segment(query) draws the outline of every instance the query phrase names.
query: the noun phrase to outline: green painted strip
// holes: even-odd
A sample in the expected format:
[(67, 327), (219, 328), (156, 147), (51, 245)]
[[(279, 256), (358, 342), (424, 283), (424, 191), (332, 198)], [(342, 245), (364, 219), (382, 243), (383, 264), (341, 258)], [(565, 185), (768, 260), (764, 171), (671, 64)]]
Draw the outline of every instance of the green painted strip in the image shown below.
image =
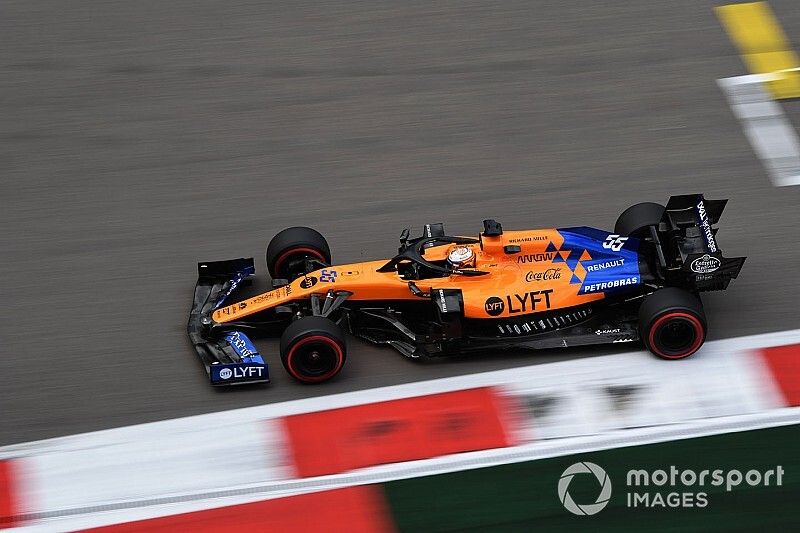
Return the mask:
[[(800, 501), (800, 461), (797, 444), (800, 440), (800, 425), (796, 425), (588, 453), (467, 471), (390, 482), (383, 485), (399, 531), (513, 531), (586, 529), (612, 531), (624, 529), (635, 531), (750, 530), (800, 524), (796, 502)], [(727, 493), (724, 487), (710, 486), (711, 476), (706, 477), (706, 487), (626, 487), (627, 472), (632, 469), (669, 470), (671, 465), (681, 470), (768, 470), (780, 465), (784, 468), (781, 486), (762, 487), (743, 484)], [(558, 479), (567, 467), (579, 461), (590, 461), (605, 468), (612, 482), (612, 497), (607, 507), (594, 516), (575, 516), (564, 510), (557, 493)], [(670, 492), (707, 492), (708, 505), (704, 508), (628, 508), (627, 501), (628, 490), (666, 495)], [(575, 475), (568, 491), (577, 503), (593, 503), (599, 492), (599, 483), (592, 475)]]

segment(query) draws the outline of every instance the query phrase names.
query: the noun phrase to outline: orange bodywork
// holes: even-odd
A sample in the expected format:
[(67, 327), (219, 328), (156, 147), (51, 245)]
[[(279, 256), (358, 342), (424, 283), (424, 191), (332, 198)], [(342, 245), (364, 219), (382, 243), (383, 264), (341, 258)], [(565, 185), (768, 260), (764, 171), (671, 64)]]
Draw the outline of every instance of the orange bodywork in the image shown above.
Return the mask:
[[(572, 307), (605, 298), (603, 293), (579, 294), (580, 284), (569, 283), (573, 273), (564, 263), (553, 263), (554, 254), (562, 254), (565, 260), (569, 251), (545, 251), (551, 242), (560, 250), (563, 240), (562, 235), (555, 229), (522, 231), (507, 231), (496, 237), (481, 236), (481, 243), (466, 245), (474, 251), (476, 259), (475, 269), (489, 273), (481, 276), (453, 275), (413, 281), (424, 293), (436, 289), (458, 289), (462, 292), (464, 316), (468, 318), (499, 318)], [(216, 310), (212, 318), (218, 323), (230, 322), (289, 302), (307, 299), (314, 293), (324, 296), (328, 290), (346, 290), (353, 294), (347, 299), (353, 301), (376, 300), (424, 300), (411, 292), (408, 280), (404, 280), (397, 272), (377, 272), (389, 259), (338, 265), (315, 271), (284, 286)], [(454, 247), (463, 245), (441, 245), (425, 249), (425, 259), (429, 261), (443, 261)], [(504, 246), (519, 246), (519, 253), (506, 253)]]

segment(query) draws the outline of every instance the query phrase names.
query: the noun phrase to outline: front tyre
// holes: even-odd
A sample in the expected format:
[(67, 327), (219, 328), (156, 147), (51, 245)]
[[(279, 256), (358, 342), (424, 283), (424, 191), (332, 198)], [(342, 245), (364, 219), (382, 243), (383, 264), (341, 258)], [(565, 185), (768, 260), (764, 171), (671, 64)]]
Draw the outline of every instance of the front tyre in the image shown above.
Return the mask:
[(660, 358), (674, 360), (689, 357), (701, 347), (706, 337), (706, 322), (701, 301), (692, 294), (679, 288), (667, 287), (656, 291), (645, 298), (639, 310), (639, 321), (640, 335), (647, 349)]
[(326, 381), (334, 377), (341, 371), (346, 359), (346, 347), (344, 334), (340, 327), (328, 318), (316, 316), (307, 316), (299, 319), (290, 324), (283, 333), (280, 343), (281, 359), (284, 367), (291, 376), (302, 383), (318, 383)]
[(331, 264), (331, 254), (329, 246), (325, 238), (314, 229), (306, 227), (292, 227), (283, 230), (274, 236), (268, 245), (266, 252), (266, 261), (268, 269), (273, 279), (286, 279), (291, 281), (300, 277), (307, 273), (305, 267), (307, 259), (326, 266)]

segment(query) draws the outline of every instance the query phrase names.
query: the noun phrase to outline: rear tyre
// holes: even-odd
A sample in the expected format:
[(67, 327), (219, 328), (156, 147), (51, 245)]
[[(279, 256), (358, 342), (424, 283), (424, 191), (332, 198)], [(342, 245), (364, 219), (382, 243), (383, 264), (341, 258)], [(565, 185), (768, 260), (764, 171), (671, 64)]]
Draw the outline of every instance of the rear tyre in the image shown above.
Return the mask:
[(332, 378), (340, 372), (346, 360), (346, 347), (344, 334), (340, 327), (328, 318), (316, 316), (309, 316), (298, 319), (288, 326), (282, 335), (280, 343), (281, 359), (284, 367), (293, 378), (304, 383), (318, 383), (326, 381)]
[(657, 225), (661, 220), (666, 208), (660, 204), (648, 202), (636, 204), (628, 208), (619, 216), (615, 224), (615, 233), (621, 236), (641, 237), (647, 230), (650, 225)]
[(668, 287), (656, 291), (645, 298), (639, 310), (639, 321), (640, 335), (647, 349), (660, 358), (673, 360), (689, 357), (701, 347), (706, 337), (706, 322), (701, 301), (692, 294), (679, 288)]
[(273, 279), (287, 279), (291, 281), (306, 274), (305, 267), (306, 259), (313, 259), (325, 265), (331, 265), (331, 254), (329, 246), (325, 238), (314, 229), (306, 227), (293, 227), (282, 230), (269, 242), (266, 252), (266, 261), (269, 272)]

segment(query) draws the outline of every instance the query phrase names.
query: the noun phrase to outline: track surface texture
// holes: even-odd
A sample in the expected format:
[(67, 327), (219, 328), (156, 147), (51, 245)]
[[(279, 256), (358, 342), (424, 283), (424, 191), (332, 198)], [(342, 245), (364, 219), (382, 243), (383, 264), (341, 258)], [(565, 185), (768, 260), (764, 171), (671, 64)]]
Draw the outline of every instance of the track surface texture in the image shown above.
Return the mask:
[[(278, 361), (276, 340), (259, 343), (275, 378), (269, 386), (230, 390), (212, 390), (186, 336), (185, 327), (198, 261), (255, 255), (263, 287), (263, 250), (271, 235), (289, 225), (311, 225), (327, 235), (337, 263), (392, 255), (403, 227), (444, 220), (449, 233), (478, 234), (482, 218), (496, 217), (507, 229), (582, 224), (611, 228), (621, 210), (638, 201), (665, 201), (670, 194), (704, 192), (708, 198), (730, 198), (718, 239), (727, 255), (748, 255), (744, 270), (727, 292), (705, 296), (711, 339), (798, 327), (799, 188), (773, 189), (714, 80), (747, 73), (712, 11), (715, 2), (475, 2), (171, 2), (5, 1), (0, 6), (0, 291), (2, 302), (0, 375), (0, 444), (382, 385), (607, 353), (601, 350), (492, 355), (423, 365), (352, 339), (347, 367), (336, 380), (318, 387), (292, 383)], [(771, 3), (790, 37), (800, 41), (800, 14), (788, 0)], [(800, 102), (783, 103), (794, 117)]]

